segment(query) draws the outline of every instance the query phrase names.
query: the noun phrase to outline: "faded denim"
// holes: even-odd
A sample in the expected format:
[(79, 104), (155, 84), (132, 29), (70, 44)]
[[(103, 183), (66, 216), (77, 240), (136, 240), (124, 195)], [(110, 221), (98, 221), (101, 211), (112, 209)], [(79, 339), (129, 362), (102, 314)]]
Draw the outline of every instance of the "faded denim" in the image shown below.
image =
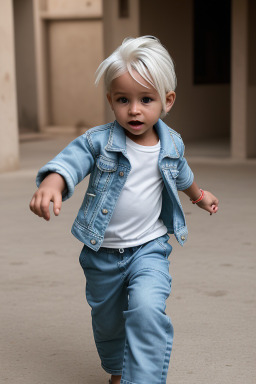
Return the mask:
[(97, 253), (85, 245), (80, 256), (80, 262), (86, 277), (86, 297), (91, 309), (93, 331), (96, 345), (101, 361), (102, 367), (110, 374), (122, 375), (121, 384), (165, 384), (173, 341), (173, 328), (170, 318), (165, 314), (166, 300), (170, 296), (171, 286), (171, 277), (169, 273), (169, 262), (168, 257), (173, 247), (168, 243), (169, 235), (164, 235), (143, 245), (124, 249), (122, 254), (113, 249), (101, 248)]
[[(65, 149), (39, 171), (36, 182), (38, 186), (44, 178), (51, 172), (56, 172), (64, 177), (67, 187), (63, 194), (63, 201), (73, 195), (74, 187), (90, 173), (89, 185), (80, 209), (72, 227), (73, 235), (90, 248), (96, 251), (101, 247), (105, 232), (115, 208), (117, 201), (131, 169), (126, 149), (126, 136), (123, 128), (116, 122), (92, 128), (69, 144)], [(160, 141), (161, 147), (158, 162), (159, 168), (164, 182), (162, 210), (160, 216), (170, 234), (174, 234), (178, 242), (183, 245), (187, 239), (187, 230), (185, 218), (178, 194), (178, 190), (184, 190), (190, 187), (193, 181), (193, 174), (184, 157), (184, 145), (180, 135), (166, 125), (163, 121), (159, 120), (155, 125)]]

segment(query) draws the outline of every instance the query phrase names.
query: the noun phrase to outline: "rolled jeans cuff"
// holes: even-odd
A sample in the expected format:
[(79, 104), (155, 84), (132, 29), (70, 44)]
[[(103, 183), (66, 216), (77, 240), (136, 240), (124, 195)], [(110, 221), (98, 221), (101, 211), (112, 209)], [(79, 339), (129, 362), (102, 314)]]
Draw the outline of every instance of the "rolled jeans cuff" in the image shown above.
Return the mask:
[(101, 363), (102, 368), (108, 373), (112, 375), (122, 375), (122, 369), (118, 370), (112, 369), (106, 367), (102, 364)]

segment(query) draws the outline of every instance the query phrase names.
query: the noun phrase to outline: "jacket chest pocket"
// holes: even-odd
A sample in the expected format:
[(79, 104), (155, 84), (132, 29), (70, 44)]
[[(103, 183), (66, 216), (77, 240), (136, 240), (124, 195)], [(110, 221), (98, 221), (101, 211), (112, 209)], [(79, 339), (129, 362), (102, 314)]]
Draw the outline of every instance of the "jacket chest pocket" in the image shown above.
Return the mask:
[(99, 191), (105, 191), (112, 180), (114, 176), (114, 173), (117, 169), (118, 165), (116, 162), (101, 155), (97, 158), (96, 162), (96, 166), (93, 173), (92, 178), (92, 187)]
[(166, 161), (170, 159), (166, 159), (165, 162), (164, 166), (162, 168), (164, 172), (164, 173), (168, 180), (173, 180), (171, 181), (176, 182), (176, 178), (178, 177), (179, 173), (178, 168), (177, 170), (177, 165), (172, 162), (168, 161)]

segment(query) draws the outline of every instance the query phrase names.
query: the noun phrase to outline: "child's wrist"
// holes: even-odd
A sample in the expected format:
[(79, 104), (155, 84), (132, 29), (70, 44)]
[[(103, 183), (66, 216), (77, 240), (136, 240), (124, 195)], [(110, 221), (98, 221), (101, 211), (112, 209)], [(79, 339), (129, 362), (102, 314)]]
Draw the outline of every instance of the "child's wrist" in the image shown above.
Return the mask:
[(49, 173), (42, 182), (41, 185), (53, 188), (57, 190), (61, 193), (66, 189), (66, 184), (65, 180), (62, 175), (59, 174), (55, 172), (51, 172), (53, 173)]
[(196, 204), (200, 202), (204, 197), (205, 193), (204, 190), (200, 189), (201, 194), (200, 195), (198, 198), (199, 199), (193, 200), (191, 199), (192, 204)]

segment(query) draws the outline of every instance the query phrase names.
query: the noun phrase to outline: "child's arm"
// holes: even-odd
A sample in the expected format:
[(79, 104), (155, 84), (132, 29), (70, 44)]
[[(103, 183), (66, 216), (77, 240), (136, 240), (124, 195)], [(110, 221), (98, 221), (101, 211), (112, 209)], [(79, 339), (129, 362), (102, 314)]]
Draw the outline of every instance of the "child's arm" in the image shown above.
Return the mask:
[(90, 146), (87, 138), (88, 134), (86, 133), (74, 140), (61, 152), (53, 159), (40, 169), (37, 175), (36, 183), (39, 188), (34, 194), (30, 203), (30, 208), (32, 212), (48, 221), (50, 218), (49, 206), (51, 201), (53, 202), (53, 210), (55, 215), (58, 216), (61, 208), (61, 203), (73, 194), (75, 186), (87, 176), (92, 170), (95, 161), (93, 153), (93, 148)]
[(43, 181), (48, 175), (52, 173), (56, 173), (62, 176), (66, 183), (66, 187), (63, 193), (62, 197), (62, 201), (64, 201), (71, 197), (74, 191), (76, 185), (82, 181), (88, 174), (90, 174), (94, 166), (95, 160), (96, 155), (94, 150), (90, 144), (88, 139), (89, 131), (82, 135), (78, 137), (74, 140), (65, 148), (53, 159), (40, 169), (37, 175), (36, 179), (36, 183), (38, 187), (40, 186)]
[(43, 180), (38, 189), (34, 194), (31, 200), (30, 204), (30, 208), (32, 212), (48, 221), (50, 220), (50, 214), (49, 207), (51, 200), (53, 203), (53, 211), (56, 217), (58, 216), (61, 209), (62, 201), (62, 193), (65, 189), (66, 185), (65, 181), (63, 177), (57, 173), (51, 173)]
[[(203, 191), (203, 198), (197, 203), (196, 203), (200, 208), (204, 209), (209, 212), (211, 213), (209, 214), (216, 213), (218, 210), (218, 206), (219, 202), (217, 198), (214, 195), (207, 191)], [(189, 196), (192, 201), (197, 201), (202, 195), (202, 193), (195, 181), (194, 181), (190, 187), (182, 191), (188, 196)]]

